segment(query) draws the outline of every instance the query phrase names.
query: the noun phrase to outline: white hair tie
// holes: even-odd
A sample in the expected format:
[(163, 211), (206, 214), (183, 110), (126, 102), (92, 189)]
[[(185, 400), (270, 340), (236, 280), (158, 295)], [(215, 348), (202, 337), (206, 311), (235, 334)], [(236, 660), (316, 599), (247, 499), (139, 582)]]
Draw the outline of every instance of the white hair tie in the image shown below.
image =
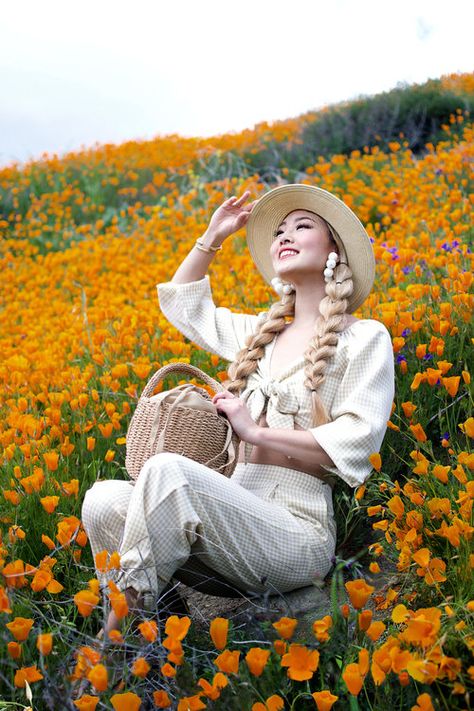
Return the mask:
[(289, 283), (283, 283), (279, 277), (274, 277), (271, 281), (273, 287), (280, 297), (284, 294), (290, 294), (295, 290), (293, 285)]
[(328, 256), (326, 263), (326, 267), (323, 272), (324, 276), (326, 282), (328, 282), (332, 279), (337, 262), (339, 260), (339, 256), (335, 252), (331, 252)]

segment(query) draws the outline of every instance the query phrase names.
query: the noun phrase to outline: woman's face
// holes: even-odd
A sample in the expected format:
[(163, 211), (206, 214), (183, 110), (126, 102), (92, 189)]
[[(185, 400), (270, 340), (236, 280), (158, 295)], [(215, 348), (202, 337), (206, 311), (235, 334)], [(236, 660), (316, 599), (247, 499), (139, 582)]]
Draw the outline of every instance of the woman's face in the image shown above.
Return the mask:
[(328, 231), (318, 216), (308, 210), (295, 210), (287, 215), (277, 229), (270, 248), (270, 252), (275, 273), (283, 279), (291, 281), (299, 274), (315, 274), (322, 279), (328, 255), (332, 251), (337, 251), (335, 244), (329, 237)]

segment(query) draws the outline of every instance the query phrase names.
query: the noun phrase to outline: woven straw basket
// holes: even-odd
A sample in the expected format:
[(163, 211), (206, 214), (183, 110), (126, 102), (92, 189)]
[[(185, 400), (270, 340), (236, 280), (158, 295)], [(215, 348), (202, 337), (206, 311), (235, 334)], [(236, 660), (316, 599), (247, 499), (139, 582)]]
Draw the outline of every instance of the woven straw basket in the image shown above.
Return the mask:
[(224, 390), (221, 384), (196, 367), (186, 363), (172, 363), (161, 368), (150, 378), (141, 395), (129, 425), (126, 438), (126, 457), (125, 466), (130, 477), (136, 480), (144, 463), (152, 456), (160, 452), (171, 452), (178, 453), (205, 465), (227, 476), (232, 475), (238, 460), (238, 451), (240, 440), (226, 416), (218, 412), (207, 391), (190, 383), (181, 385), (156, 395), (152, 395), (154, 389), (168, 374), (180, 372), (198, 378), (217, 392)]

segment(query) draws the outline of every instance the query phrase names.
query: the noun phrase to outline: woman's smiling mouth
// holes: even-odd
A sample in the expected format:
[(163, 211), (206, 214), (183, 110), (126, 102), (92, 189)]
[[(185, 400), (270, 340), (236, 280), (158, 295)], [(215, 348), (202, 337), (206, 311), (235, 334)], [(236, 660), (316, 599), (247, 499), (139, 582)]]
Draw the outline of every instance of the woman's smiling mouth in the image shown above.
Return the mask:
[(284, 259), (284, 258), (292, 256), (298, 254), (298, 251), (290, 249), (284, 249), (280, 252), (279, 259)]

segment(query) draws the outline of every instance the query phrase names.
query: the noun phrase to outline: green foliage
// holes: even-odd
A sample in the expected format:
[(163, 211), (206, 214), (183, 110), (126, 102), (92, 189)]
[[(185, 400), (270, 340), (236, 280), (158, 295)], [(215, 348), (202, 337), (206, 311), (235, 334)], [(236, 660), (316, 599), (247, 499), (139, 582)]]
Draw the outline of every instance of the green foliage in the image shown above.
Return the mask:
[(321, 157), (327, 159), (334, 155), (350, 155), (352, 151), (361, 151), (366, 147), (378, 146), (382, 150), (388, 149), (391, 142), (402, 142), (416, 154), (424, 151), (426, 142), (436, 144), (444, 135), (442, 126), (449, 124), (450, 118), (459, 109), (470, 113), (474, 102), (474, 96), (468, 95), (462, 96), (442, 89), (439, 81), (430, 81), (422, 86), (404, 86), (373, 96), (367, 96), (337, 105), (316, 113), (314, 118), (305, 123), (298, 140), (286, 143), (270, 142), (258, 152), (245, 155), (248, 163), (261, 177), (270, 177), (284, 167), (292, 171), (304, 171), (306, 167), (317, 161)]

